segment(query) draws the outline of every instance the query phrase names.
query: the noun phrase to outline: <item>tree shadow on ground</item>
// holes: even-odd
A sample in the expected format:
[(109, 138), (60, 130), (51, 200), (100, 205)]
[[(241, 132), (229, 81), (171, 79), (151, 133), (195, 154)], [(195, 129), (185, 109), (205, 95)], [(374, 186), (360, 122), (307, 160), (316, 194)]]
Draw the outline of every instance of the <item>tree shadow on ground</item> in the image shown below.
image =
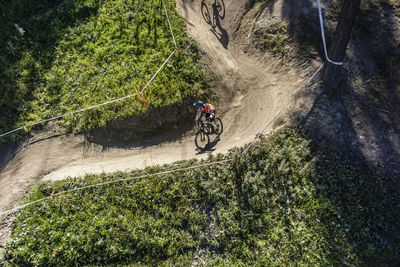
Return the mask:
[[(398, 34), (400, 25), (394, 18), (399, 15), (399, 11), (389, 4), (371, 0), (362, 2), (360, 13), (357, 19), (345, 59), (344, 81), (338, 90), (320, 86), (314, 104), (302, 123), (312, 130), (318, 138), (326, 138), (336, 145), (350, 147), (355, 153), (360, 155), (370, 166), (379, 167), (384, 174), (400, 178), (400, 109), (398, 103), (400, 103), (400, 90), (396, 87), (400, 82), (400, 41)], [(322, 41), (320, 37), (317, 8), (308, 0), (295, 1), (285, 0), (281, 12), (282, 17), (290, 22), (296, 23), (296, 19), (304, 15), (309, 15), (309, 19), (313, 19), (315, 31), (304, 27), (305, 33), (313, 35), (318, 44), (315, 48), (321, 51)], [(339, 3), (332, 2), (324, 8), (328, 46), (338, 18)], [(264, 3), (265, 8), (272, 13), (276, 7), (278, 0), (269, 0)], [(322, 60), (326, 57), (321, 53)]]
[[(347, 242), (353, 246), (353, 252), (357, 262), (361, 265), (368, 265), (387, 264), (392, 267), (399, 261), (400, 227), (399, 223), (400, 206), (398, 181), (392, 176), (373, 170), (356, 143), (352, 147), (338, 148), (329, 147), (320, 157), (316, 164), (317, 168), (314, 185), (318, 192), (333, 205), (328, 210), (336, 215), (332, 217), (328, 216), (322, 220), (328, 230), (326, 237), (332, 248), (333, 254), (339, 255), (339, 264), (346, 264), (345, 252), (348, 248), (337, 244), (336, 238), (342, 236), (346, 238)], [(352, 119), (348, 114), (343, 117), (342, 122), (350, 124)], [(349, 141), (354, 140), (354, 132), (349, 131), (347, 137)], [(345, 106), (341, 106), (345, 115)]]
[[(338, 172), (336, 178), (328, 182), (329, 186), (324, 193), (336, 206), (345, 220), (348, 227), (343, 226), (339, 233), (345, 235), (349, 241), (355, 245), (357, 256), (362, 263), (371, 265), (384, 264), (395, 266), (400, 258), (398, 245), (400, 241), (399, 208), (398, 196), (400, 176), (400, 125), (399, 94), (393, 86), (396, 82), (396, 74), (400, 70), (399, 60), (389, 60), (399, 58), (398, 41), (392, 28), (395, 22), (391, 20), (394, 11), (371, 2), (363, 3), (361, 14), (357, 20), (345, 60), (345, 81), (339, 90), (333, 90), (320, 84), (313, 105), (300, 124), (308, 131), (316, 142), (326, 142), (335, 151), (339, 151), (341, 158), (337, 161), (342, 161), (357, 170), (362, 170), (370, 174), (359, 176)], [(323, 187), (326, 181), (320, 180), (315, 186)], [(319, 176), (324, 177), (326, 170), (321, 169)], [(390, 61), (390, 71), (384, 70)], [(387, 15), (382, 20), (381, 12)], [(391, 78), (387, 73), (393, 73)], [(337, 188), (341, 193), (337, 195)]]
[[(321, 166), (315, 174), (319, 179), (314, 182), (314, 187), (323, 189), (320, 193), (331, 202), (336, 212), (347, 223), (338, 226), (332, 225), (332, 218), (323, 220), (329, 230), (327, 238), (333, 248), (338, 247), (335, 241), (336, 235), (346, 236), (347, 241), (354, 246), (357, 259), (361, 264), (387, 264), (394, 267), (399, 258), (400, 227), (399, 223), (400, 205), (398, 198), (400, 176), (397, 169), (400, 164), (399, 146), (395, 142), (396, 136), (400, 136), (397, 126), (398, 119), (391, 122), (389, 118), (400, 118), (395, 113), (389, 114), (380, 112), (366, 100), (364, 95), (349, 78), (349, 84), (342, 93), (334, 92), (320, 84), (312, 107), (303, 118), (300, 124), (310, 135), (314, 143), (325, 143), (329, 148), (317, 164)], [(341, 170), (343, 164), (353, 169), (355, 173), (347, 173), (346, 169)], [(330, 162), (332, 170), (326, 169), (326, 162)], [(341, 249), (333, 249), (333, 253), (339, 253)], [(347, 259), (343, 258), (340, 264), (345, 264)], [(339, 155), (335, 158), (328, 154), (330, 150), (332, 155)], [(293, 118), (299, 114), (293, 113)]]
[[(354, 113), (351, 106), (354, 101), (358, 104), (358, 113), (364, 124), (362, 128), (368, 127), (369, 131), (363, 133), (361, 127), (356, 127), (358, 132), (364, 134), (366, 138), (377, 141), (377, 161), (385, 163), (393, 167), (400, 166), (400, 119), (400, 91), (398, 87), (400, 83), (400, 22), (395, 18), (400, 15), (400, 11), (393, 6), (382, 1), (366, 1), (362, 4), (359, 18), (353, 32), (353, 36), (345, 74), (348, 80), (346, 104), (349, 110)], [(392, 154), (392, 158), (384, 159), (385, 154)], [(400, 168), (396, 172), (400, 177)]]
[[(399, 32), (398, 25), (393, 18), (400, 14), (394, 8), (376, 1), (364, 1), (354, 29), (345, 60), (345, 81), (337, 91), (320, 84), (315, 95), (308, 95), (314, 100), (312, 106), (305, 116), (299, 112), (292, 112), (291, 117), (302, 117), (300, 124), (316, 143), (322, 142), (341, 155), (336, 161), (343, 162), (357, 170), (365, 170), (369, 175), (359, 176), (338, 172), (335, 179), (325, 181), (329, 176), (323, 168), (316, 174), (322, 178), (314, 184), (318, 188), (326, 188), (322, 193), (335, 205), (348, 226), (342, 225), (337, 233), (344, 235), (356, 247), (357, 255), (361, 262), (375, 265), (384, 263), (394, 266), (399, 262), (399, 224), (400, 204), (396, 198), (400, 179), (400, 102), (400, 94), (395, 88), (399, 83), (396, 77), (400, 77), (400, 55), (399, 38), (395, 35)], [(299, 16), (300, 5), (309, 5), (314, 23), (317, 28), (313, 30), (305, 29), (307, 33), (313, 34), (321, 59), (325, 58), (322, 49), (316, 8), (312, 6), (310, 1), (285, 1), (285, 6), (282, 10), (282, 16), (293, 24)], [(325, 13), (328, 48), (337, 17), (330, 7)], [(277, 1), (273, 0), (265, 2), (265, 7), (272, 13)], [(334, 160), (327, 155), (323, 155), (325, 161)], [(327, 227), (330, 228), (330, 222), (326, 220)], [(346, 264), (345, 258), (340, 264)], [(334, 234), (328, 238), (334, 239)]]
[(1, 116), (0, 125), (0, 129), (4, 130), (15, 127), (20, 115), (27, 111), (30, 107), (35, 89), (43, 82), (43, 76), (45, 72), (51, 68), (58, 42), (64, 35), (68, 28), (84, 20), (97, 12), (97, 8), (90, 7), (80, 4), (76, 1), (68, 0), (48, 0), (44, 1), (20, 0), (13, 1), (3, 1), (0, 5), (0, 47), (2, 47), (0, 54), (0, 112)]
[[(332, 256), (339, 261), (334, 264), (345, 264), (350, 262), (362, 265), (371, 265), (386, 264), (393, 267), (399, 260), (400, 229), (399, 220), (400, 209), (398, 181), (394, 180), (392, 176), (383, 174), (371, 169), (370, 165), (356, 145), (351, 148), (334, 148), (328, 145), (327, 149), (323, 148), (316, 162), (316, 170), (313, 183), (316, 190), (316, 195), (325, 198), (330, 205), (325, 206), (321, 222), (327, 230), (325, 237), (329, 245)], [(347, 243), (352, 245), (351, 249), (345, 245), (338, 243), (337, 239), (344, 236)], [(350, 116), (344, 116), (342, 122), (352, 123)], [(354, 139), (354, 132), (349, 131), (347, 139)], [(314, 141), (316, 143), (321, 144), (322, 140)], [(351, 253), (354, 258), (349, 261)], [(341, 107), (345, 113), (345, 106)]]
[[(393, 28), (397, 24), (393, 21), (394, 9), (370, 2), (362, 4), (361, 14), (356, 23), (345, 61), (344, 82), (338, 90), (321, 87), (314, 104), (306, 118), (312, 118), (309, 124), (316, 128), (319, 135), (330, 135), (329, 139), (342, 145), (349, 145), (358, 153), (362, 154), (371, 165), (382, 166), (385, 172), (391, 175), (400, 176), (400, 169), (395, 166), (400, 166), (400, 127), (399, 123), (400, 113), (399, 103), (400, 99), (400, 92), (395, 90), (400, 74), (400, 55), (399, 40), (395, 35)], [(385, 12), (385, 17), (382, 21), (381, 12)], [(376, 44), (371, 48), (370, 43)], [(323, 123), (328, 120), (332, 123)]]
[[(399, 29), (400, 25), (395, 18), (400, 13), (393, 5), (381, 1), (369, 0), (362, 3), (360, 13), (356, 21), (345, 62), (345, 81), (337, 93), (326, 88), (322, 88), (322, 94), (328, 93), (329, 95), (322, 98), (317, 98), (316, 103), (320, 108), (318, 112), (313, 108), (309, 117), (316, 111), (315, 115), (326, 116), (320, 120), (331, 120), (331, 124), (322, 124), (324, 129), (317, 124), (321, 133), (330, 132), (337, 136), (335, 142), (351, 144), (355, 151), (362, 153), (371, 164), (380, 165), (392, 175), (400, 175), (400, 169), (395, 165), (400, 166), (400, 119), (400, 109), (398, 104), (400, 100), (400, 91), (397, 86), (400, 82), (400, 46)], [(326, 59), (323, 50), (316, 3), (309, 0), (267, 0), (263, 5), (264, 13), (281, 12), (281, 17), (289, 22), (289, 32), (295, 36), (293, 40), (300, 48), (304, 43), (306, 37), (311, 39), (310, 45), (319, 52), (321, 59)], [(323, 7), (328, 50), (340, 12), (340, 1), (333, 1)], [(340, 120), (347, 117), (346, 122), (340, 125), (335, 123), (335, 116)], [(300, 32), (304, 36), (300, 38), (296, 37)], [(331, 105), (331, 110), (324, 108)], [(277, 6), (282, 3), (282, 7)]]
[(400, 257), (400, 203), (399, 184), (388, 177), (370, 171), (367, 163), (360, 155), (350, 150), (346, 151), (331, 146), (323, 138), (318, 140), (312, 135), (307, 134), (297, 128), (288, 128), (277, 131), (268, 138), (256, 143), (247, 153), (234, 156), (234, 161), (230, 165), (230, 173), (219, 182), (213, 191), (216, 195), (223, 191), (221, 202), (229, 204), (223, 209), (219, 203), (220, 210), (214, 211), (220, 223), (216, 232), (224, 232), (224, 235), (216, 235), (214, 244), (221, 244), (219, 250), (233, 257), (237, 255), (250, 265), (269, 262), (283, 266), (292, 264), (305, 265), (340, 266), (344, 265), (365, 266), (395, 266)]

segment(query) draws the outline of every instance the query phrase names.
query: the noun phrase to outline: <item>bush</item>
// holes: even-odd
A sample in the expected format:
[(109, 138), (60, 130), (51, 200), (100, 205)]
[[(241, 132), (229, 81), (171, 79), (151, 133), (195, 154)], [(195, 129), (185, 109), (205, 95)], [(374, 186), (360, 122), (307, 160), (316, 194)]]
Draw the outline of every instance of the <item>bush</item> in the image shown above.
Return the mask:
[[(269, 138), (257, 143), (246, 156), (241, 154), (242, 149), (233, 149), (228, 156), (234, 158), (233, 162), (143, 179), (66, 194), (27, 208), (18, 215), (14, 223), (12, 240), (6, 247), (4, 264), (27, 265), (149, 264), (158, 265), (188, 265), (194, 262), (207, 264), (232, 265), (393, 265), (399, 261), (400, 227), (399, 223), (400, 205), (398, 185), (388, 177), (370, 173), (360, 158), (353, 157), (348, 161), (350, 151), (332, 151), (315, 143), (297, 129), (284, 129)], [(32, 201), (59, 191), (100, 182), (134, 177), (138, 175), (189, 166), (198, 163), (193, 160), (129, 173), (118, 173), (110, 175), (88, 176), (84, 179), (76, 178), (54, 183), (41, 183), (34, 187), (25, 201)], [(224, 157), (220, 155), (207, 161), (219, 160)]]

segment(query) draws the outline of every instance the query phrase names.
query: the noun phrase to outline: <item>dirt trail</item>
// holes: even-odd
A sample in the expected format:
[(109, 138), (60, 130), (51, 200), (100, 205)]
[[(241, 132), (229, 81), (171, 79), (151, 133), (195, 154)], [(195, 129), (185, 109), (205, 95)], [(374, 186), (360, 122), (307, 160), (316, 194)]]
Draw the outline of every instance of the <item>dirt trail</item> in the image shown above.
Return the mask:
[[(215, 34), (210, 30), (211, 26), (204, 21), (200, 8), (202, 1), (182, 0), (177, 2), (177, 9), (187, 22), (189, 36), (198, 43), (203, 55), (203, 62), (211, 76), (216, 92), (221, 95), (222, 100), (219, 108), (224, 124), (224, 133), (209, 153), (224, 153), (234, 146), (241, 146), (253, 139), (256, 134), (266, 125), (306, 79), (315, 66), (310, 66), (300, 71), (276, 61), (258, 60), (247, 55), (234, 50), (229, 42), (238, 26), (245, 9), (246, 1), (225, 0), (226, 14), (224, 20), (220, 20)], [(195, 149), (192, 135), (188, 134), (172, 139), (177, 141), (159, 143), (157, 140), (149, 140), (151, 145), (142, 146), (138, 144), (135, 148), (104, 147), (88, 143), (83, 136), (55, 136), (50, 133), (41, 133), (32, 138), (7, 164), (0, 168), (0, 211), (14, 207), (23, 197), (31, 186), (40, 180), (52, 180), (61, 179), (71, 176), (80, 176), (87, 173), (94, 174), (104, 172), (126, 171), (151, 165), (171, 163), (175, 161), (194, 158), (205, 158), (208, 153), (199, 154)], [(4, 244), (9, 232), (6, 228), (0, 229), (0, 245)]]

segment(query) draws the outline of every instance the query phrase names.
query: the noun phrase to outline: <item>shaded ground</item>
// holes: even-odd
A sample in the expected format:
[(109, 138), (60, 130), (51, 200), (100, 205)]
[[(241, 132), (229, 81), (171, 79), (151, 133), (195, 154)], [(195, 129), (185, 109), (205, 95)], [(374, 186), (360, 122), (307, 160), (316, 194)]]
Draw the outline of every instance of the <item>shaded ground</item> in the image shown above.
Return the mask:
[[(320, 84), (306, 92), (307, 96), (298, 101), (291, 118), (292, 122), (301, 123), (312, 132), (314, 137), (321, 140), (325, 139), (336, 148), (350, 149), (364, 158), (370, 167), (379, 167), (383, 173), (400, 178), (400, 77), (400, 17), (399, 4), (370, 0), (362, 3), (360, 14), (357, 19), (345, 61), (345, 70), (346, 84), (343, 84), (338, 92), (334, 92)], [(298, 1), (282, 0), (270, 0), (259, 3), (247, 14), (238, 31), (234, 35), (236, 48), (255, 57), (262, 58), (264, 54), (274, 53), (278, 57), (288, 61), (299, 61), (306, 65), (310, 59), (323, 57), (319, 25), (316, 2), (305, 0)], [(340, 1), (330, 1), (323, 8), (329, 46), (340, 10)]]
[[(306, 128), (311, 129), (315, 136), (320, 139), (327, 139), (333, 145), (350, 149), (365, 160), (371, 168), (377, 168), (384, 174), (388, 175), (394, 179), (400, 179), (400, 111), (399, 107), (400, 99), (399, 81), (400, 73), (400, 14), (399, 10), (377, 1), (365, 1), (362, 5), (361, 12), (356, 24), (345, 61), (345, 74), (347, 82), (343, 84), (337, 93), (321, 85), (318, 89), (313, 91), (311, 99), (312, 108), (301, 115), (302, 121)], [(327, 14), (328, 19), (335, 18), (332, 7)]]

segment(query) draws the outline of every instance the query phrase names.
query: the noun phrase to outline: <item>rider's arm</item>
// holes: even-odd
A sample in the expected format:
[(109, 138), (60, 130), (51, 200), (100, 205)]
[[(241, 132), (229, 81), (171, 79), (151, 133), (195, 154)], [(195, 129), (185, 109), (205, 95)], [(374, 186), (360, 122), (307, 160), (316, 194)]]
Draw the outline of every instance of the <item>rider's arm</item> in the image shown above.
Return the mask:
[(200, 118), (202, 113), (202, 109), (199, 109), (197, 112), (197, 114), (195, 118), (195, 121), (198, 121)]

